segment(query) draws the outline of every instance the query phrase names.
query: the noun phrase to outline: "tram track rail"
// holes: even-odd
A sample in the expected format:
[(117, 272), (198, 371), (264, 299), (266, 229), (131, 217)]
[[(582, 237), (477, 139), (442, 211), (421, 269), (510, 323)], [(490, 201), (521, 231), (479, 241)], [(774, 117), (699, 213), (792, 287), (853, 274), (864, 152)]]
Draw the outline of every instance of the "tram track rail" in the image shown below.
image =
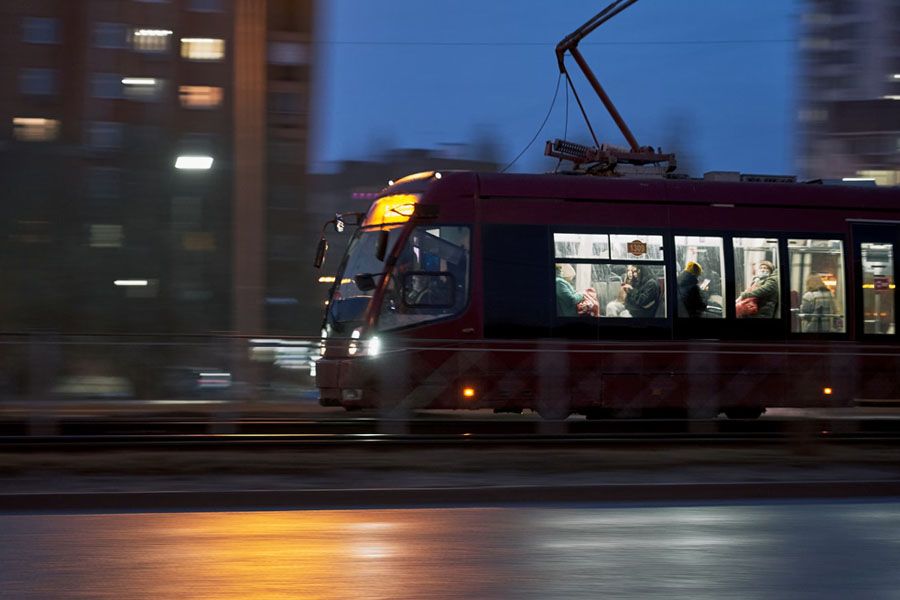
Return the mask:
[(551, 423), (536, 421), (395, 421), (346, 419), (339, 421), (252, 420), (102, 421), (61, 422), (52, 426), (23, 422), (0, 422), (0, 452), (69, 450), (84, 451), (107, 449), (206, 449), (210, 450), (318, 448), (363, 448), (513, 446), (569, 447), (704, 446), (744, 446), (800, 443), (814, 445), (855, 444), (900, 446), (900, 420), (873, 419), (812, 420), (706, 421), (574, 421)]

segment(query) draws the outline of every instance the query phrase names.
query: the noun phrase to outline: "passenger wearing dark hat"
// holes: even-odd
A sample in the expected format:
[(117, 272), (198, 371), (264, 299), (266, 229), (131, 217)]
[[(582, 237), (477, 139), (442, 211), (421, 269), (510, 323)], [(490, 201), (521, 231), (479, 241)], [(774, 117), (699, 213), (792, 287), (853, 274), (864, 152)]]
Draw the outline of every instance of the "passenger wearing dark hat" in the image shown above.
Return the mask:
[(678, 317), (698, 318), (702, 317), (707, 308), (707, 302), (699, 284), (699, 276), (702, 272), (702, 267), (697, 263), (693, 261), (689, 261), (682, 272), (678, 276), (677, 281), (679, 297), (680, 302), (678, 312)]

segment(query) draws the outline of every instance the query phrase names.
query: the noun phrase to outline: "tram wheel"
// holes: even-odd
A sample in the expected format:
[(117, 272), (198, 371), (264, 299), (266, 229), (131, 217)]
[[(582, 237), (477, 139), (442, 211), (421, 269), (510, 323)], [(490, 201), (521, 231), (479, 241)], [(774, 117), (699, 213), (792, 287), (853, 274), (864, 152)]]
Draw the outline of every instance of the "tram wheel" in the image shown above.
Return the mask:
[(736, 407), (734, 408), (728, 408), (724, 410), (725, 415), (730, 419), (757, 419), (765, 412), (765, 408), (755, 407)]
[(606, 408), (590, 408), (592, 409), (587, 409), (584, 413), (587, 420), (603, 420), (612, 419), (616, 417), (615, 413), (612, 409)]
[(567, 407), (564, 407), (557, 404), (549, 403), (548, 404), (540, 403), (533, 409), (545, 420), (552, 421), (561, 421), (566, 419), (571, 414), (571, 410)]

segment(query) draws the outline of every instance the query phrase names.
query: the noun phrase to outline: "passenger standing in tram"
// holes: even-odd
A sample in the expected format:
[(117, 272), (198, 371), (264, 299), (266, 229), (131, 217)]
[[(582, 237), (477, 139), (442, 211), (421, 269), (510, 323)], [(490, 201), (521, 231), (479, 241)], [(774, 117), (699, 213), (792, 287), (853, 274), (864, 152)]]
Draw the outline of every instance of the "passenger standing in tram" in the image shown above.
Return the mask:
[(806, 279), (806, 290), (802, 297), (800, 311), (801, 331), (809, 333), (814, 332), (825, 333), (834, 331), (834, 318), (836, 314), (836, 305), (834, 297), (819, 275), (812, 274)]
[(743, 318), (774, 318), (777, 312), (779, 301), (780, 290), (777, 271), (773, 263), (767, 260), (761, 260), (757, 267), (757, 273), (750, 286), (738, 296), (738, 301), (750, 298), (756, 299), (757, 310), (756, 314), (746, 314)]
[(625, 306), (631, 315), (636, 318), (655, 318), (660, 299), (660, 290), (658, 282), (646, 274), (643, 267), (636, 265), (628, 265), (626, 281), (622, 286), (626, 291)]
[(698, 277), (702, 272), (702, 267), (697, 263), (693, 261), (688, 261), (684, 271), (679, 274), (677, 281), (680, 304), (679, 305), (679, 317), (701, 318), (707, 309), (707, 301), (704, 292), (700, 285)]
[[(585, 298), (585, 294), (576, 292), (573, 284), (576, 275), (575, 270), (571, 264), (556, 264), (556, 286), (557, 312), (558, 316), (575, 317), (579, 316), (578, 306)], [(593, 288), (587, 288), (587, 291), (594, 292)]]

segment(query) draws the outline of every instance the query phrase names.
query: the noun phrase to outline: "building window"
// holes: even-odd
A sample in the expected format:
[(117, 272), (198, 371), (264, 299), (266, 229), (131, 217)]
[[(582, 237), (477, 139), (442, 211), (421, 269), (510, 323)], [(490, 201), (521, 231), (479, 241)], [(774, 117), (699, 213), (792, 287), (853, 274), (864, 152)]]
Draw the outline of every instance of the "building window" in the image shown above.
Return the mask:
[(89, 146), (94, 149), (117, 149), (122, 147), (123, 139), (124, 127), (122, 123), (112, 122), (93, 122), (89, 124), (88, 139)]
[(46, 44), (53, 44), (59, 42), (59, 29), (58, 20), (53, 18), (25, 17), (23, 20), (23, 41), (27, 43)]
[(117, 224), (91, 224), (89, 227), (89, 246), (93, 248), (121, 248), (124, 240), (123, 227)]
[(273, 114), (290, 115), (297, 115), (304, 113), (304, 98), (302, 94), (291, 92), (273, 92), (269, 94), (269, 112)]
[(799, 239), (788, 239), (790, 273), (791, 331), (805, 333), (840, 333), (845, 331), (845, 284), (844, 277), (843, 244), (841, 240)]
[(186, 108), (197, 109), (205, 109), (218, 107), (222, 104), (223, 98), (223, 90), (221, 87), (203, 86), (187, 86), (179, 86), (179, 96), (181, 105)]
[(117, 99), (122, 97), (122, 79), (120, 75), (112, 73), (93, 73), (91, 79), (91, 90), (93, 98), (112, 99)]
[(94, 25), (94, 46), (98, 48), (106, 48), (117, 49), (125, 47), (126, 26), (120, 23), (111, 23), (101, 22)]
[(284, 66), (300, 66), (308, 63), (308, 57), (307, 46), (303, 44), (295, 42), (286, 42), (277, 41), (269, 43), (268, 54), (268, 60), (270, 64)]
[(198, 12), (222, 12), (223, 8), (222, 4), (222, 0), (189, 0), (188, 5), (188, 10)]
[(183, 38), (181, 41), (181, 55), (184, 59), (199, 61), (218, 61), (223, 59), (225, 54), (225, 43), (223, 39), (203, 38)]
[(24, 94), (39, 95), (51, 95), (56, 93), (56, 72), (54, 69), (32, 68), (22, 69), (20, 76), (20, 89)]
[(164, 53), (168, 51), (171, 37), (173, 34), (172, 30), (161, 29), (139, 28), (131, 31), (129, 38), (132, 49), (139, 52), (150, 53)]
[(58, 138), (60, 122), (54, 119), (21, 117), (17, 117), (13, 119), (13, 132), (14, 138), (21, 141), (34, 142), (41, 142), (52, 141)]
[(88, 173), (87, 190), (89, 197), (97, 199), (114, 199), (118, 198), (120, 194), (121, 174), (119, 169), (107, 167), (91, 167)]
[(132, 100), (147, 101), (157, 101), (161, 98), (163, 91), (165, 82), (161, 79), (140, 77), (126, 77), (121, 80), (122, 88), (125, 97)]

